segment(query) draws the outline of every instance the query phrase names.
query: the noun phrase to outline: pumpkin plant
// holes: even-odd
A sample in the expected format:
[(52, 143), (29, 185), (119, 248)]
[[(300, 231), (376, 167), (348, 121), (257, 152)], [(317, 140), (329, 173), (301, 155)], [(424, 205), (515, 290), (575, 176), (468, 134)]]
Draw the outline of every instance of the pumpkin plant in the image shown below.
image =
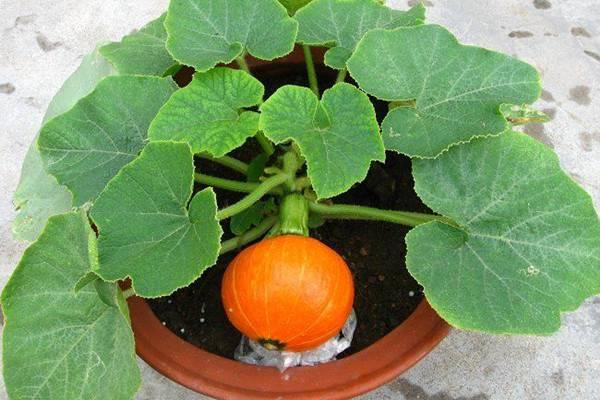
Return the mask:
[[(444, 27), (425, 23), (425, 8), (420, 4), (406, 11), (392, 10), (375, 0), (172, 0), (166, 14), (116, 43), (104, 44), (88, 55), (51, 102), (39, 134), (27, 155), (14, 201), (20, 211), (14, 225), (15, 236), (32, 241), (3, 292), (2, 303), (6, 321), (3, 338), (4, 376), (10, 399), (40, 398), (47, 399), (131, 398), (141, 383), (125, 299), (133, 294), (148, 298), (164, 296), (197, 280), (224, 253), (269, 236), (239, 254), (226, 273), (222, 297), (232, 322), (249, 336), (273, 347), (300, 350), (333, 336), (349, 313), (352, 302), (352, 279), (340, 256), (310, 236), (310, 226), (331, 219), (382, 221), (415, 227), (406, 235), (406, 264), (436, 311), (456, 328), (500, 334), (550, 334), (560, 327), (560, 313), (576, 309), (584, 299), (600, 292), (600, 224), (590, 197), (561, 170), (557, 156), (546, 146), (515, 130), (516, 125), (546, 119), (529, 106), (540, 96), (540, 77), (534, 67), (506, 55), (461, 43)], [(385, 161), (387, 150), (411, 157), (416, 193), (434, 213), (426, 214), (340, 203), (331, 199), (364, 180), (372, 163)], [(263, 83), (251, 74), (247, 57), (269, 61), (288, 55), (296, 44), (304, 50), (309, 87), (285, 85), (265, 99)], [(323, 63), (338, 73), (337, 83), (321, 92), (310, 47), (327, 47)], [(231, 152), (252, 140), (261, 151), (249, 164), (233, 157)], [(240, 201), (219, 209), (214, 188), (247, 193)], [(201, 166), (214, 162), (239, 173), (239, 181), (206, 174)], [(172, 78), (182, 67), (195, 69), (192, 82), (179, 88)], [(298, 302), (308, 304), (293, 323), (282, 319), (285, 310)], [(390, 110), (380, 126), (373, 105), (375, 99), (386, 102)], [(251, 293), (258, 285), (272, 296), (258, 298)], [(128, 279), (132, 287), (122, 291), (117, 282)], [(310, 278), (312, 285), (292, 284)], [(230, 238), (222, 241), (223, 228)], [(312, 328), (298, 333), (308, 323)]]

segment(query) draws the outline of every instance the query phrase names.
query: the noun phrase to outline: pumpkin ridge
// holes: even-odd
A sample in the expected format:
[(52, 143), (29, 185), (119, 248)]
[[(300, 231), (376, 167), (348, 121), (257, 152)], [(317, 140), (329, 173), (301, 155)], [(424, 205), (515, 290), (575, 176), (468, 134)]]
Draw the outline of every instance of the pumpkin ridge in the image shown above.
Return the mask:
[(337, 272), (334, 289), (333, 289), (328, 301), (321, 311), (318, 317), (314, 319), (314, 321), (304, 330), (298, 334), (287, 340), (288, 344), (297, 338), (300, 337), (310, 331), (320, 320), (331, 305), (331, 302), (336, 298), (334, 296), (338, 289), (339, 285), (341, 270), (340, 268), (336, 268)]
[[(298, 281), (298, 285), (301, 285), (303, 280), (308, 260), (306, 248), (302, 248), (303, 259), (302, 266), (300, 272)], [(292, 317), (292, 316), (296, 314), (296, 311), (300, 302), (301, 296), (301, 292), (296, 293), (296, 298), (294, 302), (294, 306), (290, 310), (286, 324), (288, 327)]]
[[(240, 313), (246, 321), (248, 325), (254, 332), (254, 337), (260, 337), (259, 331), (255, 328), (250, 319), (245, 313), (239, 300), (238, 296), (236, 282), (237, 284), (236, 275), (236, 268), (232, 268), (232, 292), (234, 300)], [(237, 265), (238, 261), (237, 258), (232, 261), (233, 266)]]

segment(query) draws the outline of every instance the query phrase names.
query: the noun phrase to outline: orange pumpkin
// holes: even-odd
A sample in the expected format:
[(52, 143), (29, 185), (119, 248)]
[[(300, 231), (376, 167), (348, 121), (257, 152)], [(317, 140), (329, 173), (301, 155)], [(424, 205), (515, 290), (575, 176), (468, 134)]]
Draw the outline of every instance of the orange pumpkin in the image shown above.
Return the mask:
[(228, 318), (235, 327), (249, 338), (260, 343), (266, 348), (291, 351), (304, 351), (318, 346), (336, 335), (343, 326), (351, 311), (354, 297), (354, 287), (351, 273), (346, 263), (340, 255), (318, 240), (308, 237), (293, 235), (282, 235), (263, 240), (245, 249), (237, 255), (227, 268), (222, 282), (222, 299)]

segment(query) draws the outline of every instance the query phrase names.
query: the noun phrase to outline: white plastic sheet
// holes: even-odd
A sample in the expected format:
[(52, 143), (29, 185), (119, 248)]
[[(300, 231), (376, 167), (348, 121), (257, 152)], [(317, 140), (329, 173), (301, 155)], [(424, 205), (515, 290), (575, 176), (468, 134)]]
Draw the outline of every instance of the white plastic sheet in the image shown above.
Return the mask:
[(234, 359), (248, 364), (264, 366), (276, 367), (282, 372), (291, 367), (298, 366), (310, 366), (335, 360), (337, 355), (350, 347), (357, 324), (356, 314), (353, 310), (339, 334), (318, 347), (314, 349), (301, 352), (280, 351), (274, 350), (268, 350), (258, 343), (243, 336), (234, 354)]

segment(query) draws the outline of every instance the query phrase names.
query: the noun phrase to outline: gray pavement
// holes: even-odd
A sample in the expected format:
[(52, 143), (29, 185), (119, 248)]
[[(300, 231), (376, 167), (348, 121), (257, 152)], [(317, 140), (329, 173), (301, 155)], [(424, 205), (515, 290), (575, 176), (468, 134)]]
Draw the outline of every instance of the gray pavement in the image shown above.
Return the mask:
[[(543, 76), (544, 94), (538, 106), (554, 117), (550, 124), (529, 126), (526, 131), (555, 149), (564, 167), (593, 197), (598, 210), (600, 203), (600, 0), (427, 0), (429, 21), (445, 24), (464, 42), (480, 45), (515, 55), (537, 66)], [(92, 50), (97, 42), (117, 39), (162, 13), (168, 0), (63, 0), (59, 1), (39, 0), (0, 1), (0, 288), (4, 285), (26, 246), (11, 239), (10, 225), (15, 215), (11, 201), (25, 153), (39, 127), (43, 113), (53, 95), (80, 62), (82, 56)], [(577, 312), (565, 315), (562, 330), (552, 337), (500, 337), (455, 331), (422, 362), (390, 384), (362, 397), (363, 400), (404, 399), (437, 400), (530, 399), (552, 400), (557, 399), (600, 400), (600, 298), (589, 299)], [(145, 379), (137, 399), (206, 399), (164, 378), (140, 361)], [(0, 400), (7, 397), (0, 379)], [(388, 2), (404, 8), (407, 0)]]

